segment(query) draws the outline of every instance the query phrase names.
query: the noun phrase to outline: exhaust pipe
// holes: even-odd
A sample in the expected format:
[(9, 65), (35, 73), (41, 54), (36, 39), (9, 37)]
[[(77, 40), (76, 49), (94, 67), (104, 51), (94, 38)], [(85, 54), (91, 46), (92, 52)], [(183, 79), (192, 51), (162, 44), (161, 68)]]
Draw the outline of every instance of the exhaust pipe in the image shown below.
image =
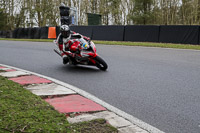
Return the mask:
[(61, 53), (56, 49), (54, 49), (54, 52), (58, 54), (58, 55), (62, 57)]

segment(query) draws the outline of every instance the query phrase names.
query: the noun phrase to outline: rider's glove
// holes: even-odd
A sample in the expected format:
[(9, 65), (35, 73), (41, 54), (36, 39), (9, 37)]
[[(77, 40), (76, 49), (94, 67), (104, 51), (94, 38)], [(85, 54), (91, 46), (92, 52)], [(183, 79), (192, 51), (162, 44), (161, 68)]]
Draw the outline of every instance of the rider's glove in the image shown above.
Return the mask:
[(84, 36), (83, 38), (88, 41), (91, 40), (89, 39), (91, 38), (87, 37)]

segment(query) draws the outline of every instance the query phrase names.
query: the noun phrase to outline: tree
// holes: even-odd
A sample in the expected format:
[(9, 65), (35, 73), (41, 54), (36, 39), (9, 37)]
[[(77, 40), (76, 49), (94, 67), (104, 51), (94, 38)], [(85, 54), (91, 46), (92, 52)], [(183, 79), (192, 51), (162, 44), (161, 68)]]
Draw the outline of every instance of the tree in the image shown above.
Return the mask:
[(0, 22), (0, 30), (9, 30), (10, 29), (7, 24), (7, 14), (4, 13), (2, 8), (1, 10), (0, 8), (0, 19), (1, 17)]
[(134, 24), (144, 24), (144, 25), (148, 24), (152, 24), (152, 19), (153, 13), (152, 15), (153, 7), (153, 1), (151, 0), (134, 0), (134, 7), (132, 13), (133, 13), (131, 19), (133, 20)]
[(146, 24), (165, 25), (176, 25), (174, 24), (195, 25), (200, 24), (200, 0), (0, 0), (0, 7), (3, 13), (3, 16), (1, 11), (1, 18), (0, 23), (6, 23), (8, 29), (14, 29), (18, 27), (51, 26), (56, 26), (60, 24), (59, 5), (63, 3), (68, 6), (77, 8), (78, 12), (79, 25), (87, 25), (87, 13), (94, 13), (102, 15), (102, 25), (122, 25), (141, 24), (148, 25)]

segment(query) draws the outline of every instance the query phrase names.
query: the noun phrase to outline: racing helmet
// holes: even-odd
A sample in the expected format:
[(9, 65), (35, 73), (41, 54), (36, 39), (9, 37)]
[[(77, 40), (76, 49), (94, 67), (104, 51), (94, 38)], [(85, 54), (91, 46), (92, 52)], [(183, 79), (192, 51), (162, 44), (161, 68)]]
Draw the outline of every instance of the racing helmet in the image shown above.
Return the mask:
[(70, 35), (70, 29), (68, 25), (62, 25), (60, 28), (61, 34), (64, 38), (68, 38)]

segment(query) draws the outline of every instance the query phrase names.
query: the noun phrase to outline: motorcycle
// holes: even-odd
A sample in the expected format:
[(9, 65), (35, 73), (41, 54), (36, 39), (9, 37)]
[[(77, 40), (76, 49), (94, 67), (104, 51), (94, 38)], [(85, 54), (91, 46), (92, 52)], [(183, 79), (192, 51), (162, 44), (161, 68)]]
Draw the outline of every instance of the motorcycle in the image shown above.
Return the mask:
[[(96, 47), (94, 43), (91, 40), (87, 41), (82, 37), (78, 39), (73, 39), (73, 43), (66, 49), (64, 44), (63, 47), (64, 45), (63, 50), (64, 54), (68, 57), (69, 61), (69, 64), (78, 65), (78, 64), (82, 65), (86, 65), (95, 66), (101, 70), (105, 71), (108, 67), (107, 63), (96, 53)], [(62, 57), (61, 53), (58, 46), (57, 40), (54, 40), (54, 43), (56, 43), (57, 49), (54, 49), (55, 52)]]

